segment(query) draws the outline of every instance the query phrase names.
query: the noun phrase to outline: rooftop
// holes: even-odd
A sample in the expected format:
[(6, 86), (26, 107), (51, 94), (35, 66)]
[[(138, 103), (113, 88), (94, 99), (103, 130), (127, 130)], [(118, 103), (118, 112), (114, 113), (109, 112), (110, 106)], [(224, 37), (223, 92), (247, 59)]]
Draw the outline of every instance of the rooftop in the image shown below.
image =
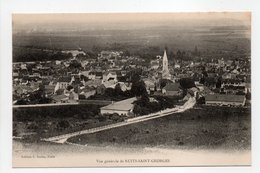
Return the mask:
[(52, 98), (53, 100), (58, 101), (67, 99), (69, 98), (65, 95), (64, 94), (60, 95), (54, 95)]
[(71, 78), (67, 76), (62, 76), (64, 77), (60, 77), (58, 80), (58, 82), (70, 82), (71, 80)]
[(119, 110), (126, 111), (131, 110), (133, 108), (133, 104), (132, 103), (137, 100), (136, 97), (132, 97), (132, 98), (127, 99), (113, 103), (109, 105), (102, 107), (101, 109), (115, 110)]
[(245, 98), (246, 97), (242, 95), (238, 95), (224, 94), (208, 94), (210, 95), (206, 95), (205, 100), (208, 101), (215, 101), (230, 102), (243, 102)]
[(169, 83), (163, 88), (167, 91), (179, 91), (180, 90), (180, 86), (179, 83)]

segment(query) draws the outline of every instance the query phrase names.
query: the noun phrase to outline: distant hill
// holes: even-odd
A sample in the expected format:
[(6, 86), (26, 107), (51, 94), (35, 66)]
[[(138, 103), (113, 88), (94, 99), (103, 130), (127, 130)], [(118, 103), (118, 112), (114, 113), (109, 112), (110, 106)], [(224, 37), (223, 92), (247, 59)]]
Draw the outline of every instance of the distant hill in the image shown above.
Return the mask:
[(214, 56), (211, 58), (222, 56), (224, 57), (235, 56), (250, 54), (251, 40), (250, 30), (244, 26), (219, 26), (215, 27), (209, 26), (201, 26), (193, 28), (189, 28), (181, 27), (181, 28), (161, 26), (155, 27), (141, 28), (134, 30), (127, 29), (119, 30), (115, 29), (111, 30), (94, 30), (78, 31), (47, 33), (43, 32), (21, 33), (14, 33), (13, 38), (14, 56), (13, 61), (23, 61), (21, 54), (25, 56), (28, 51), (20, 50), (23, 47), (32, 47), (44, 49), (54, 49), (58, 50), (71, 49), (77, 49), (80, 47), (86, 51), (93, 51), (96, 53), (101, 50), (106, 49), (120, 49), (124, 51), (127, 51), (131, 54), (145, 54), (145, 51), (151, 51), (151, 47), (155, 47), (154, 52), (147, 52), (153, 55), (160, 54), (166, 45), (170, 52), (176, 53), (178, 50), (193, 51), (195, 46), (206, 56)]

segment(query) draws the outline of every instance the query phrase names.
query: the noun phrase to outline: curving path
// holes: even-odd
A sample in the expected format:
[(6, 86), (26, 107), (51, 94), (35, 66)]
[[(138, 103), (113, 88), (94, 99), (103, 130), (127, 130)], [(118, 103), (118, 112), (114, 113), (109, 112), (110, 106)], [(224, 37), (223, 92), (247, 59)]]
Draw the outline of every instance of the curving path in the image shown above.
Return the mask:
[(183, 104), (185, 105), (180, 106), (170, 109), (166, 109), (159, 112), (154, 113), (147, 115), (129, 119), (125, 121), (117, 123), (99, 127), (89, 129), (80, 131), (52, 137), (48, 138), (44, 138), (41, 140), (46, 141), (48, 141), (58, 143), (64, 143), (66, 142), (68, 138), (84, 134), (89, 134), (98, 132), (110, 129), (127, 125), (135, 123), (137, 123), (153, 119), (162, 117), (173, 114), (174, 113), (178, 113), (183, 112), (191, 108), (195, 105), (196, 101), (197, 100), (193, 97), (191, 97)]

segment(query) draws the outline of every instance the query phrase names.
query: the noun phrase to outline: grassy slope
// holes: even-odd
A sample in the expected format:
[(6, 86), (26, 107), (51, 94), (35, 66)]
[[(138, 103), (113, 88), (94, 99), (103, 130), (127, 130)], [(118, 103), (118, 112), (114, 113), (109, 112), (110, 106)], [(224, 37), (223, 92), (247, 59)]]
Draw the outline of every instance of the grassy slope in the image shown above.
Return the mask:
[[(33, 142), (37, 141), (43, 137), (48, 137), (68, 133), (96, 127), (114, 123), (118, 121), (107, 118), (103, 120), (99, 120), (98, 111), (100, 106), (94, 105), (58, 105), (60, 106), (44, 107), (20, 108), (13, 108), (13, 126), (14, 136), (22, 136), (26, 139)], [(69, 122), (69, 127), (62, 129), (57, 128), (58, 123), (64, 120)], [(31, 135), (25, 136), (23, 135), (28, 133)]]
[(170, 116), (139, 123), (113, 129), (89, 135), (83, 135), (71, 138), (67, 141), (82, 144), (116, 145), (145, 146), (161, 146), (177, 148), (212, 148), (245, 149), (250, 149), (251, 139), (251, 119), (249, 109), (223, 108), (212, 109), (210, 108), (204, 108), (202, 109), (195, 109), (179, 114), (174, 114)]

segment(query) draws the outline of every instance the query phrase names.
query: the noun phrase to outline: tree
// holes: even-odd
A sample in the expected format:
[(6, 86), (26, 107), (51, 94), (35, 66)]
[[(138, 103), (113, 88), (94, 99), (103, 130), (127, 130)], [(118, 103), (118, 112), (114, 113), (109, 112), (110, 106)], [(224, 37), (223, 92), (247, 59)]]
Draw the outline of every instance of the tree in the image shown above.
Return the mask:
[[(86, 57), (91, 59), (95, 59), (97, 56), (97, 54), (92, 51), (87, 51), (86, 53)], [(101, 51), (96, 51), (99, 52)]]
[(201, 97), (197, 99), (197, 104), (205, 104), (205, 97)]
[(104, 122), (107, 118), (108, 117), (104, 115), (100, 115), (96, 118), (101, 122)]
[(140, 97), (139, 96), (145, 95), (143, 94), (147, 95), (146, 94), (148, 95), (146, 88), (146, 86), (144, 82), (145, 81), (140, 80), (140, 81), (133, 83), (131, 89), (132, 95)]
[(83, 100), (86, 99), (85, 95), (80, 94), (79, 96), (79, 100)]
[(182, 59), (183, 57), (182, 53), (179, 49), (176, 54), (177, 58), (178, 59)]
[(161, 89), (165, 87), (168, 83), (173, 83), (171, 80), (167, 79), (161, 79), (160, 82), (160, 87)]
[(221, 88), (222, 80), (220, 76), (217, 80), (216, 84), (216, 88)]
[(115, 113), (114, 112), (110, 118), (110, 119), (114, 121), (118, 121), (120, 118), (119, 114)]
[(142, 114), (142, 110), (141, 106), (140, 106), (137, 104), (134, 106), (133, 113), (137, 115), (141, 115)]
[(180, 86), (184, 89), (188, 89), (193, 87), (197, 87), (196, 86), (193, 79), (189, 78), (184, 78), (180, 79)]
[(68, 92), (69, 91), (74, 88), (72, 87), (74, 86), (69, 85), (67, 87)]
[(130, 73), (132, 73), (131, 77), (130, 75), (131, 81), (132, 83), (136, 83), (140, 81), (141, 77), (140, 78), (140, 73), (135, 71)]
[(149, 104), (150, 100), (149, 101), (149, 96), (145, 88), (145, 92), (144, 92), (141, 94), (140, 105), (145, 107), (146, 106)]
[[(203, 77), (208, 77), (208, 74), (206, 70), (204, 69), (203, 73), (202, 71)], [(205, 67), (204, 66), (204, 68), (205, 68)]]
[(115, 92), (114, 93), (114, 89), (112, 88), (108, 88), (105, 90), (105, 94), (108, 96), (113, 97)]
[(119, 83), (117, 84), (116, 85), (114, 90), (114, 94), (117, 96), (119, 96), (123, 94), (123, 92)]
[(205, 80), (205, 85), (209, 87), (212, 87), (216, 85), (216, 82), (214, 77), (206, 77)]
[(64, 90), (63, 89), (59, 89), (55, 92), (58, 96), (59, 95), (63, 94)]
[(74, 60), (70, 63), (69, 68), (72, 69), (78, 69), (82, 68), (81, 63), (75, 60)]
[(189, 88), (196, 87), (196, 86), (193, 79), (189, 78), (183, 78), (181, 79), (180, 80), (180, 85), (183, 91), (183, 97), (185, 97), (185, 95), (186, 95)]
[(140, 75), (138, 73), (134, 72), (133, 74), (130, 74), (131, 82), (132, 82), (131, 91), (132, 95), (137, 96), (135, 95), (139, 95), (138, 92), (138, 88), (140, 84)]

